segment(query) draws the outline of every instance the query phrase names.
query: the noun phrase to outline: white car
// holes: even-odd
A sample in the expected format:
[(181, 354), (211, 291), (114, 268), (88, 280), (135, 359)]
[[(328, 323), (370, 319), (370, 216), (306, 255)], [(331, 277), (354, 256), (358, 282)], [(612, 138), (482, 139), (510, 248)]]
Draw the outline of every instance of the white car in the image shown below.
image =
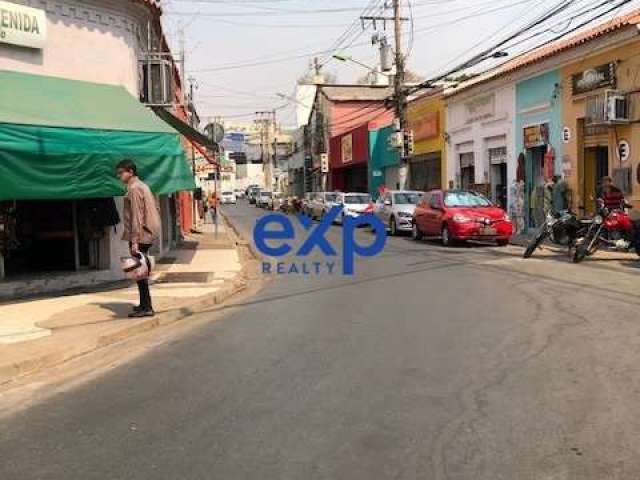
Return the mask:
[(314, 194), (314, 196), (310, 203), (308, 210), (310, 215), (314, 219), (320, 220), (336, 203), (338, 196), (338, 192), (319, 192)]
[(272, 198), (273, 194), (271, 191), (261, 190), (260, 190), (257, 195), (256, 200), (256, 207), (265, 208), (267, 208)]
[(220, 200), (221, 204), (236, 204), (236, 196), (235, 192), (231, 191), (222, 191), (220, 195)]
[(372, 200), (370, 195), (366, 193), (339, 193), (336, 200), (337, 204), (342, 206), (342, 211), (336, 219), (337, 223), (343, 224), (345, 216), (355, 218), (366, 213), (372, 213)]
[(267, 209), (272, 210), (277, 210), (279, 209), (284, 197), (282, 192), (273, 192), (272, 196), (271, 197), (268, 201), (266, 207)]

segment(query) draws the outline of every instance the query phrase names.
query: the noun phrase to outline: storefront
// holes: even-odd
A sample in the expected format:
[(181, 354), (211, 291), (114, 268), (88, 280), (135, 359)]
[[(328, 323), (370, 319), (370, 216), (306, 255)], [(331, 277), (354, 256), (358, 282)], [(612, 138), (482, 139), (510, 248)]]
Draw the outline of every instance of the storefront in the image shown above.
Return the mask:
[(444, 137), (444, 132), (446, 128), (446, 114), (442, 88), (434, 90), (411, 101), (408, 106), (407, 113), (409, 128), (413, 133), (414, 141), (414, 150), (409, 159), (409, 175), (408, 184), (410, 189), (423, 191), (447, 187), (446, 151)]
[(483, 194), (496, 204), (508, 209), (510, 193), (510, 186), (515, 180), (517, 164), (513, 149), (513, 124), (515, 116), (515, 86), (510, 80), (499, 79), (488, 83), (473, 84), (458, 90), (453, 90), (447, 97), (447, 142), (448, 184), (454, 187), (476, 191)]
[[(158, 208), (169, 217), (176, 205), (170, 197), (177, 191), (193, 189), (194, 183), (179, 136), (122, 87), (5, 71), (0, 73), (0, 105), (11, 105), (10, 109), (0, 109), (0, 178), (3, 186), (0, 190), (0, 244), (4, 266), (4, 275), (9, 279), (40, 272), (101, 270), (118, 273), (121, 229), (115, 198), (123, 195), (124, 189), (115, 176), (115, 164), (124, 158), (131, 158), (136, 162), (140, 176), (160, 198)], [(164, 222), (163, 236), (174, 236), (175, 222)]]
[(330, 139), (330, 149), (331, 181), (330, 190), (349, 192), (368, 192), (369, 134), (369, 124), (366, 123), (350, 131)]
[(369, 149), (370, 153), (369, 172), (369, 193), (376, 199), (382, 189), (399, 189), (398, 171), (399, 159), (399, 151), (390, 144), (390, 139), (396, 130), (393, 126), (390, 126), (378, 129), (369, 131)]
[(637, 122), (637, 94), (640, 84), (636, 75), (626, 74), (638, 68), (637, 50), (638, 40), (634, 42), (598, 55), (593, 55), (560, 69), (562, 81), (569, 87), (562, 90), (562, 171), (573, 192), (573, 206), (581, 214), (593, 214), (595, 204), (592, 200), (596, 195), (603, 176), (612, 176), (615, 185), (623, 191), (627, 199), (636, 205), (640, 200), (640, 171), (638, 151), (640, 151), (640, 129)]
[(545, 211), (549, 206), (545, 204), (545, 186), (555, 174), (560, 174), (561, 169), (559, 160), (561, 125), (560, 127), (561, 105), (559, 94), (560, 77), (558, 69), (519, 82), (516, 86), (516, 106), (517, 110), (516, 125), (516, 151), (524, 154), (523, 183), (522, 194), (524, 198), (523, 224), (525, 229), (539, 226), (545, 220)]

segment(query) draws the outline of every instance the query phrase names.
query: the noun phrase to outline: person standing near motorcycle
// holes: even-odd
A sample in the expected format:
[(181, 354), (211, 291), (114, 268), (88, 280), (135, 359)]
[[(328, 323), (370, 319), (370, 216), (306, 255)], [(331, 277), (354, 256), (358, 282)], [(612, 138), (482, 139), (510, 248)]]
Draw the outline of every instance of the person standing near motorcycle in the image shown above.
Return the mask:
[(569, 209), (568, 200), (568, 187), (566, 182), (562, 179), (560, 175), (554, 175), (552, 181), (551, 193), (552, 197), (552, 207), (555, 212), (560, 212), (565, 211)]
[[(602, 178), (602, 183), (597, 195), (597, 198), (602, 200), (605, 207), (611, 210), (619, 209), (626, 204), (624, 193), (619, 188), (614, 185), (611, 177), (606, 176)], [(632, 211), (629, 216), (631, 218), (633, 226), (633, 236), (632, 241), (637, 255), (640, 256), (640, 212)]]
[(601, 179), (601, 186), (597, 193), (597, 199), (601, 199), (603, 202), (605, 207), (609, 209), (619, 209), (623, 205), (625, 198), (623, 192), (613, 184), (612, 177), (606, 176)]

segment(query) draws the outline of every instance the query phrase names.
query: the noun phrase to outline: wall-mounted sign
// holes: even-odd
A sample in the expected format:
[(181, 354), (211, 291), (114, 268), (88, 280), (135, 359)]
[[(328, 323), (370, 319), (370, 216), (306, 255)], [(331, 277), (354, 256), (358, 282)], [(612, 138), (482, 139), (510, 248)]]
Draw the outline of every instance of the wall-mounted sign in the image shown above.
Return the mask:
[(561, 134), (562, 142), (566, 144), (570, 142), (571, 138), (571, 131), (569, 127), (564, 127), (562, 130), (562, 136)]
[(546, 124), (541, 124), (525, 127), (523, 131), (524, 137), (524, 148), (533, 148), (547, 145), (549, 140), (549, 131), (548, 124), (544, 123)]
[(611, 62), (612, 63), (603, 64), (576, 74), (572, 75), (572, 91), (573, 95), (578, 95), (597, 89), (607, 87), (615, 88), (616, 83), (615, 68), (615, 63)]
[(470, 101), (465, 103), (466, 115), (466, 123), (470, 123), (494, 116), (495, 112), (495, 94), (490, 94), (476, 98)]
[(631, 151), (630, 150), (630, 145), (628, 141), (623, 139), (618, 142), (618, 146), (617, 151), (619, 160), (624, 163), (628, 161), (629, 160)]
[(417, 141), (425, 140), (438, 137), (440, 132), (439, 117), (438, 112), (429, 112), (411, 122), (411, 126), (414, 133), (414, 140)]
[(347, 134), (342, 137), (341, 142), (341, 153), (342, 163), (349, 163), (353, 161), (353, 139), (352, 134)]
[(0, 1), (0, 43), (4, 43), (26, 47), (40, 49), (45, 46), (47, 29), (46, 18), (46, 14), (44, 10), (29, 7), (8, 2)]
[(324, 153), (323, 153), (321, 154), (320, 155), (320, 167), (321, 173), (328, 173), (329, 171), (329, 159), (328, 154)]

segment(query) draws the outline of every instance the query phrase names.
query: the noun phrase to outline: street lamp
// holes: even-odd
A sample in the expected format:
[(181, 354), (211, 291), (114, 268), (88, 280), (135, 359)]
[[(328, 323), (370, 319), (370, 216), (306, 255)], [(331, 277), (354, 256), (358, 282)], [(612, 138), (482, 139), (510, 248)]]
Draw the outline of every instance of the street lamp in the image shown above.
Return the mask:
[(375, 73), (380, 74), (386, 77), (392, 76), (381, 71), (376, 68), (354, 59), (350, 55), (338, 53), (336, 53), (331, 56), (335, 59), (342, 62), (351, 62), (363, 67), (370, 71)]

